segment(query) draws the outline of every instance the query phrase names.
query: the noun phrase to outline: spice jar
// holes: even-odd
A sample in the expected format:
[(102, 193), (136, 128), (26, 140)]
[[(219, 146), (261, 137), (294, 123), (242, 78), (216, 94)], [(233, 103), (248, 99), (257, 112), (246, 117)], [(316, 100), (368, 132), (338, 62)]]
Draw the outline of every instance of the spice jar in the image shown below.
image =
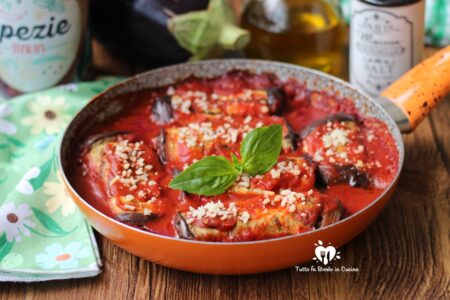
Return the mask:
[(20, 1), (0, 1), (0, 94), (7, 97), (14, 96), (47, 88), (57, 84), (71, 82), (84, 74), (89, 56), (89, 43), (86, 43), (87, 35), (88, 0), (64, 0), (45, 1), (24, 0)]
[(350, 46), (350, 79), (351, 83), (372, 97), (378, 96), (383, 90), (416, 64), (421, 61), (422, 57), (424, 30), (424, 9), (425, 1), (421, 0), (352, 0), (351, 5)]

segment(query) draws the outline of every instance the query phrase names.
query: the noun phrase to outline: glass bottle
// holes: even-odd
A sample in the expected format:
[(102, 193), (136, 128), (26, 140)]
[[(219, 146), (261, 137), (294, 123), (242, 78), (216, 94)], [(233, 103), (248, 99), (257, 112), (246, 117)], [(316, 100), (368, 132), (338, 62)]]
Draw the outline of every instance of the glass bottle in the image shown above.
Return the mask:
[(372, 97), (376, 97), (387, 87), (402, 75), (422, 60), (424, 32), (424, 20), (425, 0), (352, 0), (351, 5), (350, 42), (350, 80), (352, 84)]
[(329, 0), (253, 0), (248, 5), (244, 13), (242, 26), (251, 32), (251, 40), (245, 51), (247, 57), (288, 62), (312, 68), (339, 76), (343, 76), (346, 69), (346, 51), (347, 35), (345, 23), (338, 7), (337, 1)]
[(86, 43), (87, 37), (88, 0), (12, 0), (8, 1), (0, 1), (0, 97), (10, 97), (47, 88), (58, 84), (70, 82), (76, 79), (84, 73), (90, 53), (90, 44)]

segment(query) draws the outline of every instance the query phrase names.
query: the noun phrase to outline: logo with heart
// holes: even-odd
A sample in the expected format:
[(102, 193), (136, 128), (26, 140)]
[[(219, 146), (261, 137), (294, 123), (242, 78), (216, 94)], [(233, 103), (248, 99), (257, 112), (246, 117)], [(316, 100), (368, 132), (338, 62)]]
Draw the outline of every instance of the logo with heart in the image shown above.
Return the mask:
[(337, 252), (336, 248), (329, 243), (329, 245), (324, 247), (324, 243), (320, 240), (319, 239), (318, 243), (313, 244), (316, 246), (315, 251), (315, 256), (313, 260), (317, 261), (323, 264), (323, 265), (327, 265), (331, 263), (334, 260), (340, 259), (340, 255), (339, 257), (340, 252)]

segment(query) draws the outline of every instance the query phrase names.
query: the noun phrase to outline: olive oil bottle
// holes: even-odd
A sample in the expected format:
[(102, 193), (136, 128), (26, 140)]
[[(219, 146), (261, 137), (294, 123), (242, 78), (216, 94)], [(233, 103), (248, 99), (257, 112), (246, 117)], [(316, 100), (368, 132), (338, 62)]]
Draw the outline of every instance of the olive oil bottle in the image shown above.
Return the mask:
[(346, 53), (347, 35), (346, 26), (337, 6), (337, 1), (329, 0), (252, 0), (248, 5), (244, 13), (242, 26), (251, 32), (251, 40), (245, 51), (246, 56), (253, 58), (268, 59), (292, 63), (312, 68), (339, 76), (343, 76), (346, 71)]

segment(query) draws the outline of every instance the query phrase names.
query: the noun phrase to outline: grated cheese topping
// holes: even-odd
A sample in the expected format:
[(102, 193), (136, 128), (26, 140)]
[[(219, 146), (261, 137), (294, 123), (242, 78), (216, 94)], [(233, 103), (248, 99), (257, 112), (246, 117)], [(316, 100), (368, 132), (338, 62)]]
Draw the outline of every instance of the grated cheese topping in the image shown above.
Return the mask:
[(189, 207), (188, 217), (186, 221), (187, 223), (191, 223), (197, 219), (201, 219), (205, 217), (214, 218), (218, 217), (222, 220), (227, 220), (225, 219), (236, 217), (237, 215), (237, 208), (234, 202), (229, 203), (227, 208), (220, 200), (216, 202), (211, 201), (203, 205), (196, 208)]
[(264, 90), (256, 90), (246, 89), (239, 93), (235, 94), (220, 95), (215, 93), (208, 95), (206, 92), (194, 90), (185, 91), (177, 93), (174, 87), (170, 86), (165, 93), (171, 97), (171, 105), (174, 110), (177, 110), (184, 114), (190, 114), (195, 103), (195, 108), (202, 112), (220, 112), (220, 109), (217, 103), (217, 101), (227, 102), (232, 101), (246, 102), (253, 101), (257, 101), (263, 105), (259, 108), (262, 113), (270, 112), (267, 103), (267, 92)]
[[(363, 168), (365, 166), (362, 161), (358, 162), (359, 158), (354, 156), (349, 156), (352, 154), (358, 155), (363, 153), (365, 149), (364, 145), (360, 145), (349, 147), (350, 141), (350, 135), (354, 133), (352, 129), (344, 128), (332, 128), (337, 123), (328, 122), (326, 125), (326, 131), (321, 138), (324, 149), (317, 151), (312, 155), (314, 161), (319, 162), (326, 160), (331, 163), (343, 164), (353, 164), (359, 168)], [(341, 125), (345, 126), (344, 122), (340, 122)], [(317, 132), (318, 136), (321, 133)]]
[(236, 185), (239, 187), (248, 188), (250, 187), (250, 181), (251, 177), (247, 174), (243, 173), (238, 177), (236, 181)]
[(276, 179), (280, 178), (281, 174), (286, 173), (291, 173), (291, 174), (296, 176), (301, 174), (301, 171), (298, 165), (293, 162), (294, 161), (288, 160), (290, 161), (284, 161), (278, 162), (276, 166), (270, 171), (270, 174), (272, 178)]
[[(132, 143), (127, 140), (123, 140), (118, 143), (115, 148), (115, 155), (119, 158), (119, 162), (123, 169), (121, 173), (117, 175), (111, 180), (110, 185), (120, 182), (131, 190), (131, 191), (137, 189), (137, 184), (145, 184), (156, 183), (152, 180), (149, 181), (148, 174), (154, 167), (150, 164), (146, 163), (143, 157), (144, 153), (143, 148), (143, 141)], [(135, 198), (131, 195), (127, 195), (126, 198), (130, 201)], [(145, 195), (141, 196), (145, 198)]]
[(246, 212), (248, 211), (243, 211), (241, 215), (239, 216), (239, 220), (240, 220), (245, 224), (247, 224), (251, 216), (250, 213)]
[(316, 151), (314, 154), (314, 158), (313, 156), (314, 161), (320, 162), (324, 160), (323, 156), (321, 155), (319, 151)]
[(348, 143), (348, 136), (349, 132), (346, 130), (339, 128), (335, 128), (322, 136), (322, 141), (325, 148), (344, 146)]
[(137, 207), (127, 204), (125, 204), (124, 207), (129, 210), (135, 210), (136, 208)]
[(187, 99), (183, 99), (183, 98), (177, 95), (173, 95), (171, 98), (171, 105), (174, 110), (178, 110), (185, 114), (189, 114), (191, 113), (190, 109), (192, 104), (191, 100)]
[(287, 208), (289, 212), (295, 212), (297, 208), (297, 203), (301, 203), (303, 205), (307, 204), (306, 203), (306, 197), (304, 193), (295, 192), (288, 189), (284, 190), (280, 190), (280, 195), (278, 195), (274, 198), (281, 197), (281, 201), (280, 205), (281, 207), (285, 207)]
[(175, 90), (173, 86), (169, 86), (166, 92), (166, 94), (171, 96), (175, 94)]
[(244, 136), (244, 135), (254, 128), (247, 125), (240, 127), (235, 128), (229, 123), (225, 123), (222, 125), (216, 127), (215, 128), (211, 122), (201, 122), (199, 123), (192, 123), (187, 126), (178, 128), (179, 136), (180, 140), (184, 142), (190, 148), (198, 146), (204, 146), (204, 143), (215, 141), (221, 139), (225, 143), (236, 143), (238, 140), (240, 135)]

